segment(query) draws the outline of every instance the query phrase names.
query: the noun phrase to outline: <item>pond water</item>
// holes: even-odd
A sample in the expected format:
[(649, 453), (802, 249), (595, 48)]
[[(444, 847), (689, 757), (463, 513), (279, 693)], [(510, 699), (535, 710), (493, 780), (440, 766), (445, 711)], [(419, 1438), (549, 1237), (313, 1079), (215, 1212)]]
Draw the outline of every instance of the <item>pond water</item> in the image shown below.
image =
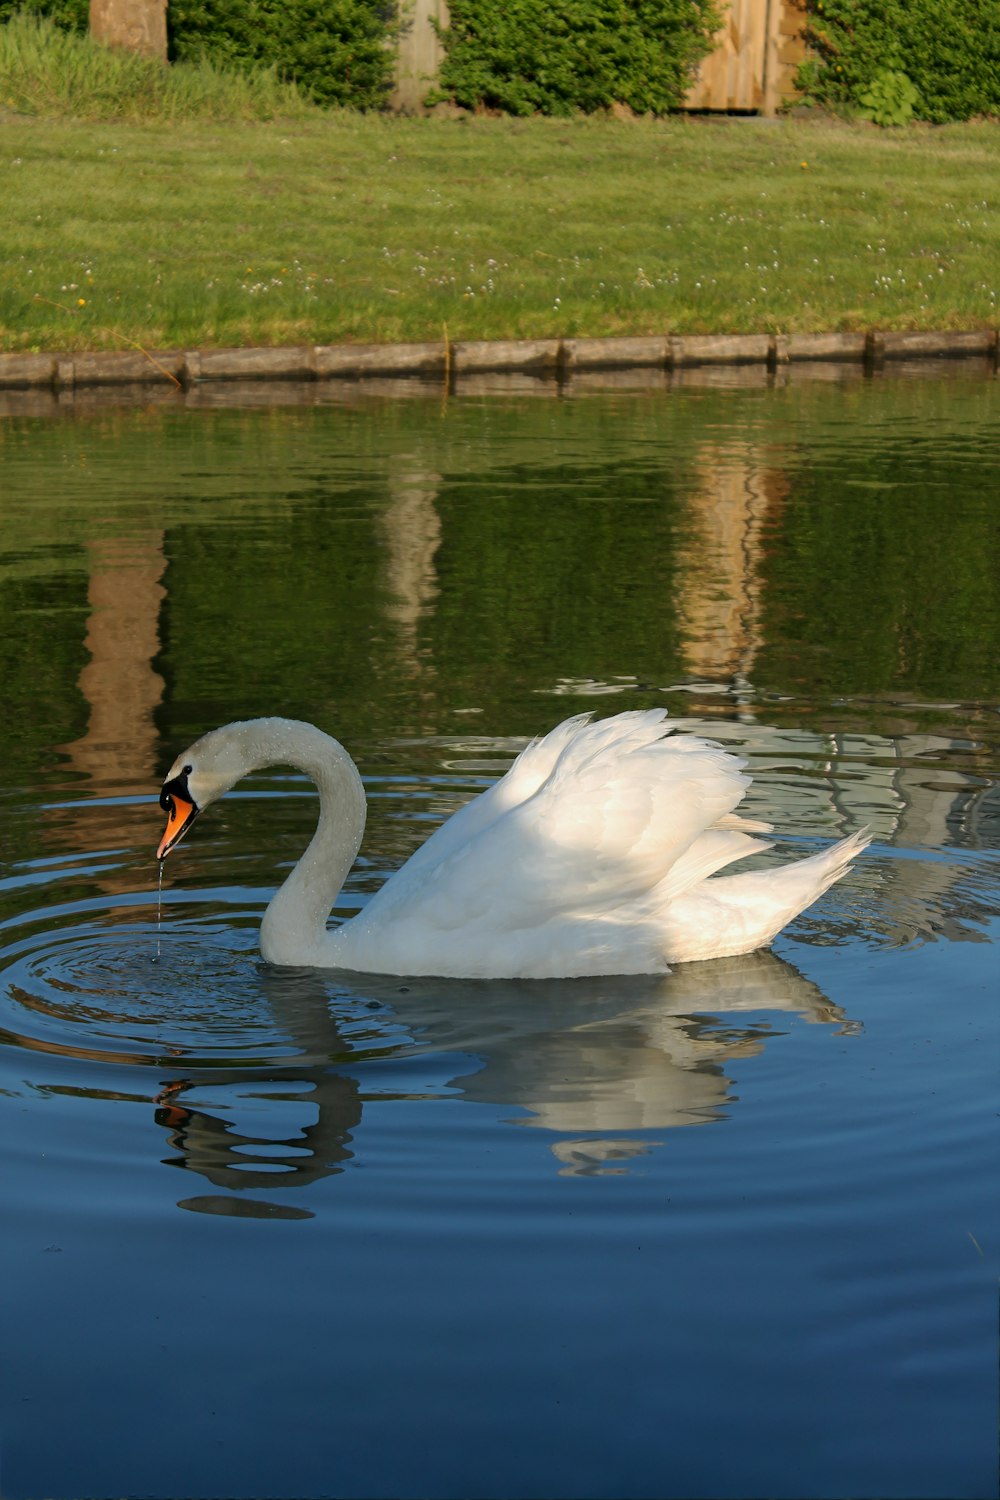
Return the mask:
[[(7, 1496), (985, 1497), (995, 1490), (1000, 621), (997, 521), (1000, 403), (997, 381), (953, 369), (950, 378), (675, 384), (671, 389), (550, 389), (524, 381), (456, 396), (410, 386), (402, 397), (363, 388), (285, 406), (270, 392), (0, 417), (0, 654), (3, 668), (0, 1043), (3, 1328), (0, 1367), (0, 1490)], [(526, 739), (571, 713), (657, 706), (750, 759), (750, 811), (778, 824), (782, 859), (869, 824), (870, 853), (765, 953), (644, 979), (470, 984), (275, 970), (258, 961), (255, 929), (271, 889), (308, 841), (317, 807), (308, 782), (280, 769), (250, 778), (204, 817), (165, 868), (162, 924), (157, 922), (158, 783), (176, 753), (214, 724), (268, 712), (308, 718), (339, 737), (358, 762), (369, 794), (369, 830), (334, 920), (352, 914), (442, 819), (501, 774)]]

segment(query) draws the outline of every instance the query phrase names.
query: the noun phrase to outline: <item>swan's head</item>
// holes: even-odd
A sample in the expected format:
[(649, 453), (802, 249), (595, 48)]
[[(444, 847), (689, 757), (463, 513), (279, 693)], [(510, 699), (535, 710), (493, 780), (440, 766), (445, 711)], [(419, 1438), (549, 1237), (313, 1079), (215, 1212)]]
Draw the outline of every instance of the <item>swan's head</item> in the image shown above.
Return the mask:
[(248, 759), (244, 724), (232, 724), (204, 735), (175, 760), (162, 786), (159, 801), (168, 818), (166, 829), (157, 849), (156, 857), (161, 860), (180, 841), (200, 812), (230, 789), (253, 765)]

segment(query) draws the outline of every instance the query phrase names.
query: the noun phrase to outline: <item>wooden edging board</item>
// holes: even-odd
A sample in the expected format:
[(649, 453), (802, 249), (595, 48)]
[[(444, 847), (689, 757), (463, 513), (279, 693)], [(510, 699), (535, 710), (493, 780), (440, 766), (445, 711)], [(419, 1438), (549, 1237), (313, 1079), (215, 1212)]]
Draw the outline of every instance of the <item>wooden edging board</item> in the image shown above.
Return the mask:
[(582, 371), (644, 369), (684, 370), (700, 366), (764, 365), (773, 369), (799, 362), (846, 362), (876, 368), (894, 360), (973, 357), (997, 362), (998, 330), (968, 331), (696, 335), (422, 343), (379, 345), (303, 345), (293, 347), (75, 353), (0, 353), (0, 390), (48, 389), (57, 392), (97, 386), (172, 385), (186, 390), (209, 382), (362, 380), (367, 377), (418, 376), (459, 383), (464, 375), (511, 372), (565, 378)]

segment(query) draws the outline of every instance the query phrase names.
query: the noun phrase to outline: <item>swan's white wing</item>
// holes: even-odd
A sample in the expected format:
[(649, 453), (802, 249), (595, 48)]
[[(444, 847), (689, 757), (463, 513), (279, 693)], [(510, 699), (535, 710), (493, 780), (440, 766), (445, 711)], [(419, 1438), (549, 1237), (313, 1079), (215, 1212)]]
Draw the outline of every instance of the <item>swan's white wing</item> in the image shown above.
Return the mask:
[[(572, 720), (527, 749), (500, 783), (453, 818), (388, 882), (351, 925), (366, 965), (406, 969), (418, 956), (423, 972), (449, 972), (458, 946), (464, 971), (519, 972), (529, 948), (547, 946), (554, 953), (571, 941), (606, 943), (638, 922), (647, 923), (652, 943), (656, 927), (650, 920), (656, 889), (674, 865), (713, 824), (737, 805), (748, 783), (739, 760), (705, 741), (683, 736), (665, 738), (664, 712), (630, 713), (595, 724)], [(686, 884), (747, 851), (752, 841), (732, 831), (690, 861)], [(508, 953), (506, 970), (495, 967), (505, 946), (523, 954)], [(484, 970), (469, 968), (479, 951)], [(645, 948), (632, 933), (633, 950)]]
[[(501, 779), (455, 812), (410, 857), (403, 868), (409, 876), (428, 867), (467, 844), (511, 808), (531, 796), (546, 779), (569, 741), (589, 722), (590, 716), (585, 714), (566, 720), (544, 736), (529, 743)], [(655, 711), (659, 721), (666, 717), (665, 711)], [(392, 879), (399, 880), (402, 870)]]
[(738, 760), (702, 741), (681, 737), (664, 738), (662, 722), (643, 722), (643, 715), (614, 737), (604, 724), (593, 727), (603, 734), (579, 733), (567, 746), (548, 777), (531, 797), (511, 810), (494, 828), (489, 852), (500, 868), (523, 852), (516, 892), (506, 891), (507, 905), (519, 907), (523, 921), (531, 924), (559, 912), (606, 912), (635, 902), (656, 887), (699, 836), (739, 802), (748, 783)]

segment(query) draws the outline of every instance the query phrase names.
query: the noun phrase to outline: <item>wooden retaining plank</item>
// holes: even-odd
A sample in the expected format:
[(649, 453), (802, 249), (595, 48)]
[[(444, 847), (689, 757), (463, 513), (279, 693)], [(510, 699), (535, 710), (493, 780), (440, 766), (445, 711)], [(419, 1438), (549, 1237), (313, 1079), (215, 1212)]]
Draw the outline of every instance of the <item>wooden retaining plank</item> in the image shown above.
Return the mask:
[(910, 358), (988, 356), (996, 352), (997, 336), (995, 329), (970, 331), (910, 332), (873, 332), (869, 340), (869, 357), (876, 362), (889, 359)]
[(177, 351), (158, 352), (152, 355), (137, 351), (80, 353), (73, 356), (74, 376), (73, 383), (78, 386), (153, 383), (181, 384), (184, 376), (184, 354)]
[(220, 380), (292, 380), (314, 379), (313, 353), (311, 345), (281, 348), (233, 348), (199, 351), (196, 363), (187, 355), (186, 362), (188, 377), (191, 381)]
[(451, 346), (451, 368), (457, 374), (468, 372), (487, 373), (485, 372), (556, 370), (560, 362), (560, 339), (545, 340), (487, 341), (461, 341)]
[(668, 359), (667, 338), (660, 337), (631, 337), (575, 338), (562, 341), (561, 364), (568, 370), (622, 369), (649, 366), (665, 366)]
[(821, 333), (778, 335), (775, 341), (775, 362), (815, 360), (825, 361), (829, 360), (861, 362), (866, 358), (867, 335), (862, 333)]
[(51, 354), (15, 353), (0, 355), (0, 386), (9, 389), (27, 389), (54, 385), (58, 356)]
[(448, 356), (444, 342), (384, 345), (349, 345), (315, 346), (313, 350), (313, 367), (317, 378), (355, 378), (392, 375), (431, 375), (442, 376), (446, 371)]
[(772, 339), (770, 334), (751, 334), (747, 335), (690, 335), (669, 337), (668, 344), (670, 363), (677, 367), (702, 364), (768, 363), (771, 359)]
[(688, 370), (701, 366), (757, 365), (774, 368), (805, 361), (879, 365), (891, 360), (965, 357), (998, 359), (998, 331), (994, 329), (952, 331), (782, 334), (695, 335), (554, 339), (382, 345), (350, 345), (179, 351), (138, 351), (33, 354), (25, 352), (0, 353), (0, 389), (36, 389), (71, 390), (77, 387), (222, 383), (232, 381), (298, 381), (421, 376), (439, 379), (491, 373), (520, 373), (536, 377), (614, 370)]

